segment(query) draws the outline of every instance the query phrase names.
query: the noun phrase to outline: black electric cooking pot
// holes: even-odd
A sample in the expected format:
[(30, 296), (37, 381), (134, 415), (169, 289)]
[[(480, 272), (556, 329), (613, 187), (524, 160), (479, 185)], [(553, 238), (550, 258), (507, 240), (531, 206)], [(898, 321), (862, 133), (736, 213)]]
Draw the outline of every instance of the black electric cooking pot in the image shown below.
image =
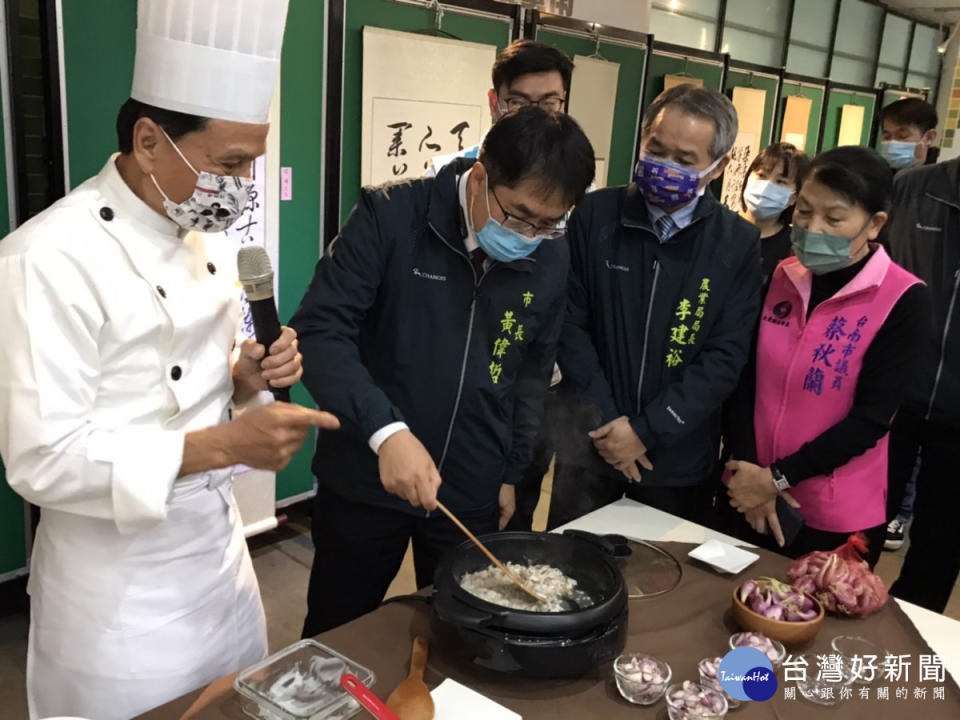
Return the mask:
[(471, 594), (459, 585), (464, 574), (490, 567), (490, 560), (469, 541), (447, 552), (440, 561), (435, 574), (433, 602), (438, 636), (452, 643), (474, 663), (494, 670), (541, 677), (575, 677), (586, 673), (615, 658), (623, 649), (627, 634), (628, 594), (611, 545), (584, 533), (565, 535), (524, 532), (508, 532), (481, 536), (482, 542), (503, 562), (551, 565), (578, 582), (578, 587), (591, 597), (593, 604), (586, 608), (556, 613), (545, 613), (516, 610), (493, 604)]

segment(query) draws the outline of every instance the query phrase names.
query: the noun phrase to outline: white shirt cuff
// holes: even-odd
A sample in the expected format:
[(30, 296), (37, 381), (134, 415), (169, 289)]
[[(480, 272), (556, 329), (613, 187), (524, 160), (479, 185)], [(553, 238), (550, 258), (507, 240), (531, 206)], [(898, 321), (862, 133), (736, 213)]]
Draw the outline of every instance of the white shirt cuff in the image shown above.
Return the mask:
[(387, 425), (380, 429), (369, 438), (368, 443), (371, 449), (375, 454), (379, 454), (379, 450), (383, 443), (391, 436), (400, 431), (409, 429), (406, 423), (402, 422), (395, 422)]

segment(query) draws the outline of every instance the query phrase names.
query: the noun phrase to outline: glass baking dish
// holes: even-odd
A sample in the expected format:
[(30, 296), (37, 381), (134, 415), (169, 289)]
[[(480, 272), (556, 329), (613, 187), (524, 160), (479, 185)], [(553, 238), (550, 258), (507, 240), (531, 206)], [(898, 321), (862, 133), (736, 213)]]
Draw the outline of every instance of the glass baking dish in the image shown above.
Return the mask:
[(245, 704), (242, 709), (249, 716), (258, 720), (345, 720), (360, 712), (360, 705), (339, 685), (343, 673), (354, 673), (368, 688), (375, 683), (376, 677), (373, 672), (328, 647), (308, 639), (299, 642), (242, 671), (234, 680), (234, 687), (238, 693), (252, 701)]

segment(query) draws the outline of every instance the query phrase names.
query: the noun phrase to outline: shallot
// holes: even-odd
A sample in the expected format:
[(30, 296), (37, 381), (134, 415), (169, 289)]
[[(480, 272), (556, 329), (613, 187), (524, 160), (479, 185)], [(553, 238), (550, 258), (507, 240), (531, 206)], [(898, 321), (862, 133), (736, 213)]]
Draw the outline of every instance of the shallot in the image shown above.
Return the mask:
[(738, 597), (741, 602), (754, 612), (772, 620), (795, 622), (811, 621), (817, 618), (820, 612), (811, 597), (782, 582), (772, 578), (762, 578), (758, 580), (748, 580), (739, 588)]
[(666, 698), (670, 720), (686, 720), (696, 718), (720, 719), (726, 715), (728, 707), (724, 696), (719, 692), (708, 687), (689, 681), (685, 681), (680, 685), (674, 685), (668, 688)]
[(703, 658), (698, 665), (698, 669), (700, 677), (700, 683), (706, 687), (723, 693), (727, 701), (729, 709), (733, 710), (739, 707), (740, 702), (725, 692), (719, 679), (719, 670), (723, 657)]
[(633, 653), (622, 655), (617, 658), (614, 664), (615, 676), (618, 689), (623, 697), (633, 703), (647, 705), (654, 703), (663, 695), (666, 685), (669, 681), (672, 673), (669, 665), (657, 659), (647, 655)]
[(732, 635), (730, 639), (730, 646), (732, 650), (738, 647), (752, 647), (757, 649), (764, 653), (770, 661), (774, 668), (778, 667), (782, 662), (786, 654), (785, 647), (778, 641), (774, 640), (759, 632), (743, 632)]
[(860, 533), (850, 536), (845, 544), (833, 551), (816, 551), (800, 557), (790, 565), (787, 572), (788, 578), (798, 590), (809, 593), (818, 599), (826, 609), (839, 614), (856, 617), (866, 617), (883, 607), (888, 602), (888, 592), (881, 579), (870, 570), (868, 565), (860, 556), (867, 551), (866, 538)]

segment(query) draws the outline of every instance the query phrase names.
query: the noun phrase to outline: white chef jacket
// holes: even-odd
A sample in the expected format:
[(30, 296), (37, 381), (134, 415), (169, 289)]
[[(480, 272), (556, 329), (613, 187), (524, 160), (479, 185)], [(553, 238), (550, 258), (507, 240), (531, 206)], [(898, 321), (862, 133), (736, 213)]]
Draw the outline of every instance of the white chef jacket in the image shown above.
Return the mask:
[(31, 718), (73, 714), (104, 720), (129, 718), (262, 658), (267, 650), (264, 614), (227, 469), (178, 479), (185, 433), (228, 421), (232, 408), (231, 354), (239, 331), (240, 306), (235, 263), (222, 236), (186, 233), (141, 201), (122, 180), (112, 157), (98, 174), (0, 242), (0, 323), (7, 339), (0, 346), (0, 450), (11, 487), (42, 510), (30, 569), (31, 621), (27, 681)]

